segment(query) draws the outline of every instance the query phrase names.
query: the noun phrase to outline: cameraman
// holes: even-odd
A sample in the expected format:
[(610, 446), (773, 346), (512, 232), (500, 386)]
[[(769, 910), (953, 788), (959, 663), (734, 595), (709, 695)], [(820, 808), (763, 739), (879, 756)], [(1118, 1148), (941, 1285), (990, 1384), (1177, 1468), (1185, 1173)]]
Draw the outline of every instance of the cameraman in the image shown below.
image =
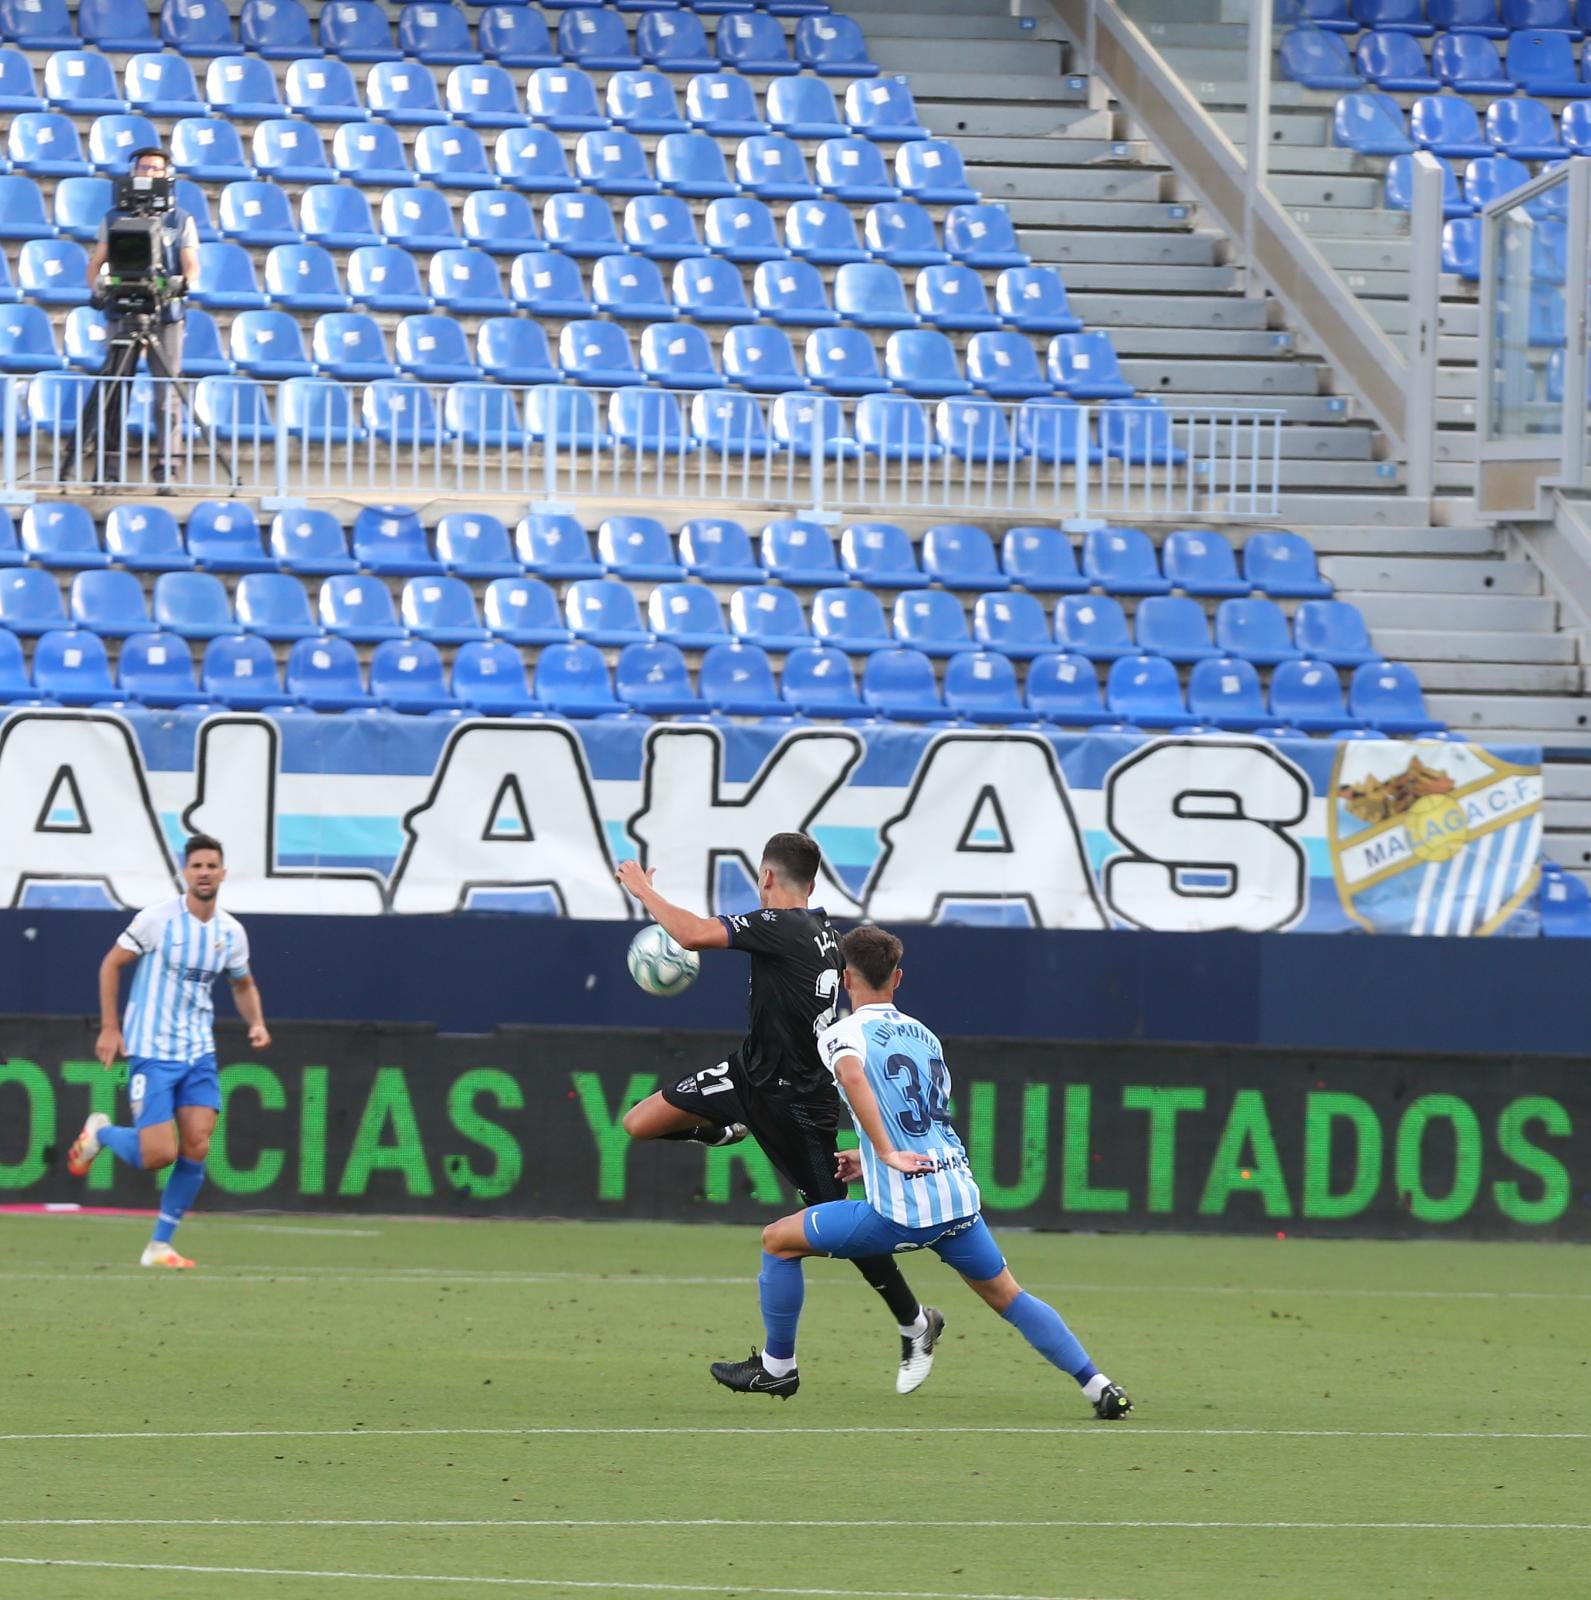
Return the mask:
[[(176, 205), (159, 214), (163, 258), (159, 268), (167, 278), (179, 277), (191, 284), (199, 272), (199, 234), (193, 215)], [(177, 294), (163, 306), (155, 344), (173, 380), (180, 377), (182, 370), (184, 299)], [(176, 382), (159, 384), (164, 402), (155, 407), (155, 457), (152, 474), (156, 482), (164, 482), (166, 475), (169, 425), (180, 415)], [(136, 214), (113, 206), (101, 221), (98, 239), (88, 261), (87, 281), (94, 290), (107, 263), (109, 228), (114, 221)], [(135, 178), (166, 179), (172, 177), (169, 159), (161, 149), (151, 148), (134, 152), (129, 174)], [(119, 459), (122, 443), (118, 437), (102, 440), (102, 449)], [(113, 341), (122, 330), (120, 318), (108, 318), (107, 335)]]

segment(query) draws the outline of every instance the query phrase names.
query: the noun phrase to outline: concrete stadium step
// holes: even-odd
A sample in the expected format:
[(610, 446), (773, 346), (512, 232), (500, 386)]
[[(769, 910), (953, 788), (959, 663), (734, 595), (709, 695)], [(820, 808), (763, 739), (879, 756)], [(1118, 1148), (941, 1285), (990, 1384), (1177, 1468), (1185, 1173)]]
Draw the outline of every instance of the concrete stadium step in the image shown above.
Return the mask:
[(1547, 793), (1565, 801), (1578, 801), (1591, 802), (1591, 763), (1566, 762), (1547, 764)]
[[(1322, 395), (1266, 395), (1262, 400), (1234, 398), (1231, 392), (1178, 393), (1175, 403), (1180, 405), (1221, 408), (1241, 404), (1260, 404), (1264, 409), (1279, 411), (1286, 424), (1342, 425), (1361, 426), (1348, 420), (1346, 403), (1339, 397)], [(1422, 509), (1418, 516), (1423, 522), (1425, 514)]]
[(1322, 562), (1322, 570), (1340, 591), (1405, 593), (1403, 594), (1540, 595), (1544, 588), (1539, 569), (1528, 560), (1419, 558), (1333, 556)]
[(1497, 530), (1483, 526), (1441, 527), (1437, 526), (1375, 527), (1354, 523), (1337, 525), (1320, 524), (1300, 530), (1320, 557), (1328, 554), (1410, 556), (1423, 555), (1484, 556), (1507, 552), (1507, 542)]
[(1383, 191), (1381, 180), (1365, 175), (1294, 174), (1272, 174), (1269, 181), (1272, 192), (1285, 207), (1306, 209), (1311, 215), (1317, 210), (1325, 212), (1340, 209), (1354, 216), (1365, 214), (1397, 217), (1398, 213), (1381, 213), (1371, 208), (1379, 208)]
[(1055, 41), (1064, 44), (1064, 35), (1058, 18), (1037, 9), (1025, 17), (998, 14), (981, 5), (971, 6), (960, 13), (933, 14), (930, 9), (915, 1), (897, 10), (843, 8), (861, 28), (871, 47), (877, 42), (901, 37), (920, 40), (931, 27), (934, 40), (977, 40), (1007, 37), (1014, 41)]
[[(1160, 357), (1166, 359), (1195, 360), (1209, 352), (1211, 343), (1208, 329), (1167, 328), (1163, 326), (1145, 327), (1118, 327), (1112, 328), (1111, 341), (1119, 357)], [(1222, 356), (1234, 360), (1292, 360), (1294, 355), (1293, 336), (1283, 331), (1222, 329), (1220, 341)]]
[[(1032, 253), (1035, 247), (1034, 241), (1043, 237), (1041, 230), (1062, 229), (1069, 234), (1076, 230), (1181, 230), (1187, 226), (1191, 208), (1184, 202), (1154, 201), (1070, 200), (1066, 201), (1007, 199), (1006, 204), (1017, 227), (1020, 247)], [(1058, 214), (1057, 207), (1064, 203), (1065, 211)]]
[(934, 95), (921, 89), (921, 73), (912, 77), (914, 97), (921, 122), (940, 137), (959, 137), (965, 134), (987, 137), (1053, 137), (1075, 135), (1089, 139), (1108, 139), (1114, 130), (1114, 119), (1108, 111), (1088, 108), (1081, 95), (1016, 104), (999, 101), (968, 101), (956, 97), (952, 88)]
[[(1286, 437), (1284, 432), (1280, 473), (1280, 485), (1283, 495), (1298, 495), (1310, 490), (1333, 501), (1339, 495), (1349, 495), (1355, 490), (1392, 489), (1400, 481), (1401, 467), (1391, 463), (1345, 461), (1312, 457), (1291, 457), (1287, 454)], [(1317, 510), (1329, 502), (1317, 502)]]
[(1553, 633), (1559, 622), (1559, 603), (1550, 596), (1502, 595), (1409, 594), (1386, 591), (1343, 591), (1341, 597), (1356, 603), (1373, 633), (1384, 626), (1427, 631), (1457, 630), (1518, 633), (1524, 632)]
[[(982, 170), (987, 164), (1008, 163), (1040, 168), (1068, 168), (1082, 165), (1130, 163), (1137, 170), (1169, 172), (1171, 168), (1159, 158), (1154, 146), (1146, 140), (1087, 136), (1073, 126), (1064, 137), (1011, 135), (1006, 137), (973, 135), (956, 139), (965, 164)], [(1090, 113), (1108, 119), (1108, 113)]]
[(1415, 663), (1434, 662), (1513, 663), (1546, 667), (1567, 667), (1577, 665), (1576, 641), (1566, 634), (1491, 632), (1487, 633), (1459, 630), (1425, 630), (1388, 627), (1375, 630), (1375, 642), (1390, 658)]
[[(919, 105), (945, 100), (1014, 103), (1029, 102), (1050, 106), (1058, 101), (1076, 104), (1086, 103), (1088, 91), (1086, 76), (1062, 73), (1058, 67), (1054, 76), (1036, 71), (948, 72), (926, 68), (908, 69), (914, 98)], [(939, 63), (944, 63), (945, 51), (937, 48), (933, 53)]]
[[(965, 64), (968, 77), (1008, 75), (1025, 79), (1043, 74), (1060, 75), (1065, 68), (1065, 48), (1058, 38), (1045, 39), (1033, 34), (1020, 34), (1007, 39), (962, 36), (954, 39), (955, 56)], [(870, 55), (887, 72), (935, 76), (943, 66), (947, 55), (943, 40), (886, 35), (868, 39)]]
[(1562, 835), (1577, 833), (1591, 838), (1591, 800), (1559, 798), (1553, 795), (1550, 776), (1547, 783), (1547, 795), (1543, 805), (1543, 813), (1546, 830)]
[(1116, 331), (1132, 328), (1222, 330), (1223, 336), (1230, 330), (1258, 330), (1270, 327), (1271, 309), (1267, 301), (1234, 296), (1194, 295), (1155, 297), (1097, 292), (1077, 292), (1072, 286), (1077, 273), (1073, 270), (1065, 272), (1071, 309), (1089, 325), (1111, 329), (1116, 343)]
[(1241, 285), (1238, 269), (1230, 265), (1184, 265), (1172, 264), (1136, 265), (1129, 261), (1112, 262), (1078, 256), (1076, 240), (1072, 241), (1073, 249), (1064, 253), (1056, 247), (1062, 235), (1051, 235), (1033, 251), (1035, 262), (1060, 266), (1069, 291), (1107, 291), (1141, 295), (1149, 307), (1157, 304), (1160, 297), (1221, 293), (1235, 294)]
[(1567, 868), (1584, 869), (1591, 866), (1591, 832), (1569, 830), (1546, 832), (1543, 838), (1543, 849), (1550, 859)]
[[(1172, 202), (1169, 175), (1158, 169), (1139, 170), (1119, 164), (1094, 166), (1078, 165), (1056, 165), (1044, 168), (1011, 164), (978, 164), (974, 181), (985, 197), (1006, 200), (1018, 224), (1044, 225), (1054, 221), (1053, 216), (1037, 212), (1036, 207), (1062, 202), (1123, 202), (1155, 204)], [(1187, 214), (1185, 206), (1177, 220), (1185, 222)]]
[(1320, 392), (1320, 368), (1293, 358), (1248, 362), (1220, 360), (1178, 359), (1169, 357), (1158, 359), (1130, 359), (1120, 362), (1122, 376), (1141, 393), (1170, 395), (1192, 390), (1222, 392), (1249, 396), (1251, 404), (1264, 405), (1270, 396), (1280, 394), (1308, 395)]
[[(1185, 231), (1148, 236), (1130, 229), (1115, 231), (1087, 231), (1075, 226), (1025, 229), (1019, 236), (1019, 243), (1038, 260), (1054, 263), (1109, 263), (1149, 270), (1132, 287), (1162, 294), (1176, 293), (1181, 282), (1154, 275), (1161, 268), (1218, 266), (1225, 244), (1217, 234)], [(1069, 272), (1066, 277), (1069, 288), (1074, 280)], [(1176, 226), (1186, 229), (1185, 220)]]
[(1519, 728), (1554, 734), (1577, 734), (1591, 740), (1591, 701), (1581, 696), (1546, 697), (1469, 694), (1427, 696), (1427, 704), (1434, 716), (1442, 718), (1455, 728)]
[(1573, 695), (1583, 693), (1586, 687), (1584, 670), (1577, 664), (1547, 665), (1540, 664), (1485, 662), (1461, 662), (1438, 658), (1421, 661), (1417, 674), (1427, 697), (1439, 693), (1484, 693), (1489, 692), (1538, 695)]

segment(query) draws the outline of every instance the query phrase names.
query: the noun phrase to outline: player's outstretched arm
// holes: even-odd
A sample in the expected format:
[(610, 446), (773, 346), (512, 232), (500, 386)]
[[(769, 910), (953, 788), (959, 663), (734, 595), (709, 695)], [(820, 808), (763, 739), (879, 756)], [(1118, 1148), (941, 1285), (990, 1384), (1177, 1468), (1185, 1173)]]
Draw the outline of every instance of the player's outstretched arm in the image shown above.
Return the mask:
[(263, 1017), (263, 1003), (258, 987), (251, 975), (231, 980), (232, 994), (240, 1016), (248, 1027), (249, 1042), (252, 1048), (262, 1050), (270, 1046), (271, 1038)]
[(703, 917), (675, 905), (660, 894), (652, 884), (656, 869), (643, 870), (637, 861), (628, 860), (621, 863), (615, 875), (619, 884), (638, 901), (677, 943), (689, 950), (728, 948), (728, 931), (717, 917)]
[(104, 1068), (111, 1069), (126, 1053), (119, 1017), (121, 970), (139, 959), (139, 954), (117, 943), (111, 947), (102, 961), (99, 971), (100, 1028), (96, 1043), (96, 1057)]
[(855, 1054), (840, 1055), (835, 1064), (835, 1075), (861, 1131), (882, 1163), (904, 1173), (932, 1170), (934, 1165), (930, 1158), (916, 1153), (896, 1150), (889, 1136), (882, 1112), (865, 1071), (861, 1058)]

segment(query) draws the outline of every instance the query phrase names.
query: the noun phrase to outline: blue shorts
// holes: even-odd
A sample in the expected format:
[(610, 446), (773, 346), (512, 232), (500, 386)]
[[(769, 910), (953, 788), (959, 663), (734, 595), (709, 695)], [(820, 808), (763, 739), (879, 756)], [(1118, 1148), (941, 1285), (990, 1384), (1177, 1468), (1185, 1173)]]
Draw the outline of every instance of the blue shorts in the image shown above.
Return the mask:
[(133, 1106), (135, 1125), (139, 1129), (162, 1125), (174, 1120), (176, 1110), (185, 1106), (198, 1106), (220, 1111), (222, 1103), (215, 1055), (211, 1054), (191, 1062), (176, 1062), (134, 1057), (129, 1059), (129, 1097)]
[(854, 1259), (931, 1248), (949, 1266), (971, 1280), (981, 1282), (997, 1277), (1007, 1264), (981, 1214), (915, 1229), (893, 1222), (862, 1201), (837, 1200), (809, 1208), (801, 1214), (806, 1241), (817, 1251), (843, 1259)]

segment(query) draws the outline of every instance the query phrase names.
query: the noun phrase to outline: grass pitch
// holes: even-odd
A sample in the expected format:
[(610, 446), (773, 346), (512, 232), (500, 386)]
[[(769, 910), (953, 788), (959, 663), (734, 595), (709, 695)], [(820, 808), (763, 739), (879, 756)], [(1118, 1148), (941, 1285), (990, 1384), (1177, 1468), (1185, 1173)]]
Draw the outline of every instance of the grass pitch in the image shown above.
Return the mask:
[(1073, 1388), (929, 1256), (909, 1260), (909, 1278), (950, 1320), (934, 1376), (913, 1398), (892, 1393), (896, 1332), (849, 1265), (809, 1261), (799, 1395), (787, 1404), (718, 1390), (705, 1364), (759, 1342), (754, 1229), (610, 1224), (485, 1224), (198, 1216), (179, 1240), (203, 1265), (190, 1276), (138, 1271), (143, 1221), (0, 1217), (4, 1392), (0, 1447), (0, 1595), (14, 1600), (356, 1600), (360, 1595), (779, 1596), (1232, 1600), (1236, 1597), (1578, 1597), (1591, 1593), (1591, 1278), (1584, 1249), (1005, 1234), (1017, 1278), (1054, 1302), (1139, 1406), (1126, 1423), (1097, 1424)]

